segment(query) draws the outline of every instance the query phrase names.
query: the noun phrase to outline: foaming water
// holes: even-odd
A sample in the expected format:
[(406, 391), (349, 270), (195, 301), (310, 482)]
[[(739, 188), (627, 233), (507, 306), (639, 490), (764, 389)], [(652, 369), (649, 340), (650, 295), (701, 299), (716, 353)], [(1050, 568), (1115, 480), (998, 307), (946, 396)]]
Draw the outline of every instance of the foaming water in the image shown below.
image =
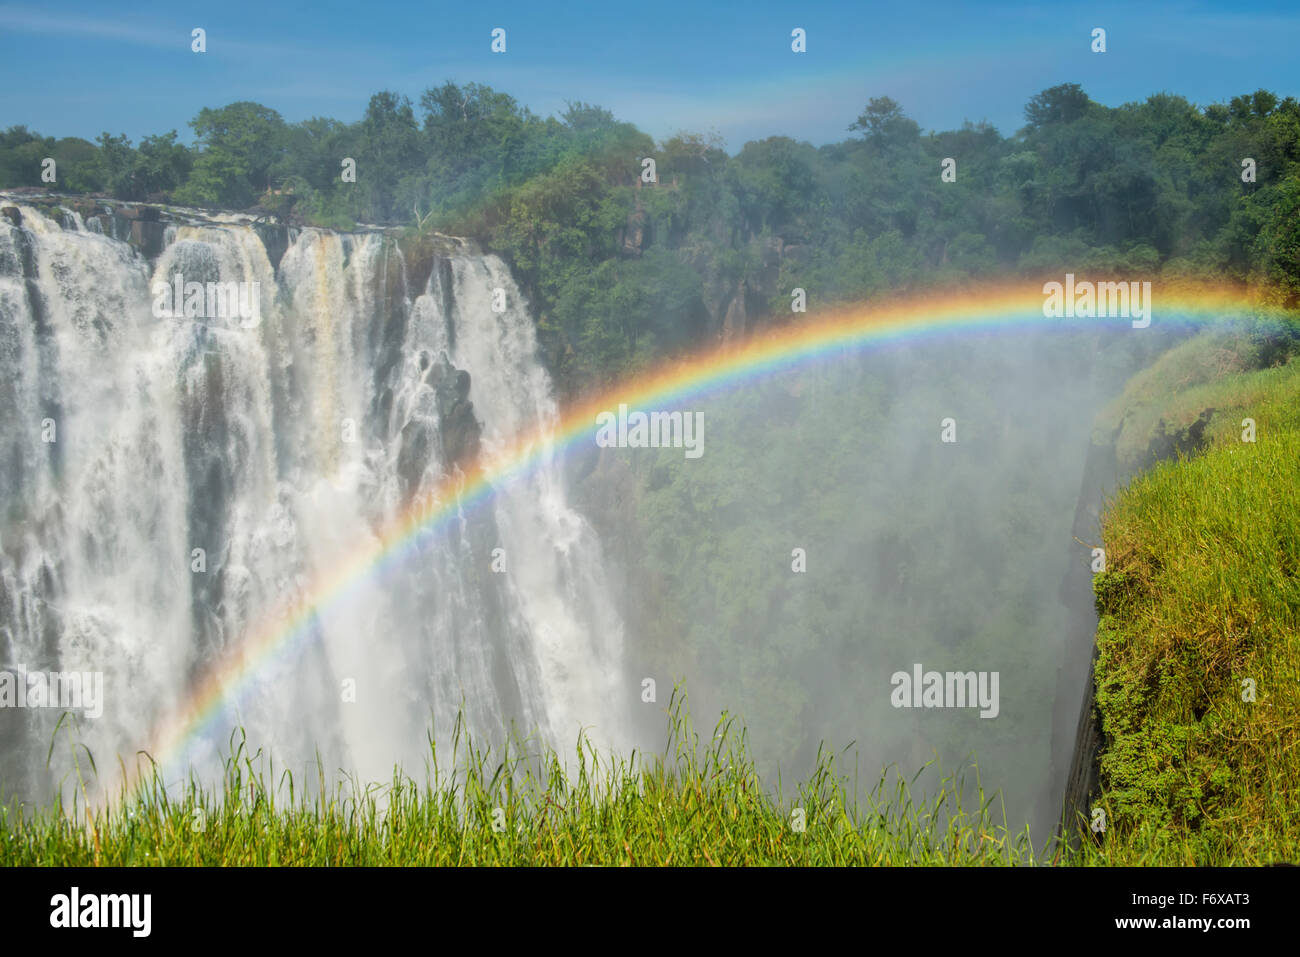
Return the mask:
[[(0, 665), (104, 673), (103, 716), (79, 720), (80, 736), (103, 769), (128, 762), (212, 662), (239, 653), (241, 638), (284, 604), (309, 600), (311, 583), (361, 550), (412, 501), (445, 486), (467, 456), (507, 449), (516, 435), (546, 430), (558, 417), (549, 377), (537, 361), (534, 327), (522, 297), (500, 260), (464, 251), (436, 258), (417, 288), (397, 243), (379, 234), (344, 235), (310, 228), (294, 232), (277, 263), (251, 225), (216, 222), (167, 228), (166, 247), (154, 263), (78, 216), (60, 225), (23, 206), (21, 226), (0, 225), (0, 461), (4, 487), (0, 544)], [(428, 758), (427, 731), (448, 732), (461, 710), (474, 730), (491, 737), (514, 723), (562, 745), (586, 726), (604, 745), (625, 745), (621, 618), (609, 600), (597, 538), (568, 503), (558, 464), (549, 460), (479, 509), (425, 539), (394, 573), (358, 582), (345, 600), (313, 613), (305, 640), (258, 668), (166, 770), (173, 777), (188, 766), (211, 776), (236, 724), (282, 766), (342, 768), (368, 780), (386, 780), (396, 763), (417, 774)], [(25, 797), (49, 796), (70, 766), (65, 747), (44, 767), (59, 710), (0, 709), (4, 788)], [(255, 290), (257, 321), (155, 312), (151, 290), (180, 273), (186, 283), (245, 283)], [(497, 289), (505, 290), (505, 311), (492, 309)]]

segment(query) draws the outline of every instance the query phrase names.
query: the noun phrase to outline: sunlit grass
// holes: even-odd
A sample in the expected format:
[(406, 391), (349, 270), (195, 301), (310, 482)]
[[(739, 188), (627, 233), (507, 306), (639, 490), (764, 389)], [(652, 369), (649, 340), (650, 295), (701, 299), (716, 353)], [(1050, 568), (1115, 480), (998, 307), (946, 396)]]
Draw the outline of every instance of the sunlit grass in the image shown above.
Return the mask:
[(399, 773), (382, 786), (340, 776), (331, 786), (319, 766), (310, 782), (274, 766), (261, 751), (250, 753), (237, 732), (219, 784), (206, 786), (193, 777), (182, 787), (165, 788), (157, 771), (104, 806), (88, 805), (84, 786), (75, 781), (70, 802), (35, 812), (12, 804), (0, 809), (0, 866), (86, 866), (679, 865), (734, 866), (797, 865), (857, 866), (1143, 864), (1253, 864), (1285, 859), (1276, 852), (1293, 839), (1284, 822), (1245, 846), (1228, 830), (1193, 835), (1147, 821), (1110, 827), (1104, 835), (1084, 834), (1073, 843), (1050, 838), (1035, 844), (1027, 830), (1010, 830), (998, 795), (983, 792), (976, 770), (942, 779), (928, 796), (914, 792), (915, 781), (886, 768), (864, 800), (855, 800), (856, 784), (842, 769), (845, 755), (823, 751), (812, 774), (788, 796), (758, 780), (743, 733), (725, 716), (705, 745), (691, 727), (683, 699), (675, 697), (669, 709), (670, 739), (663, 756), (604, 757), (583, 738), (569, 757), (519, 739), (496, 751), (479, 747), (457, 725), (451, 766), (443, 766), (430, 742), (431, 773), (423, 783)]
[[(758, 781), (742, 732), (725, 716), (705, 744), (692, 728), (682, 697), (675, 694), (669, 708), (669, 743), (663, 755), (608, 758), (582, 739), (570, 758), (519, 740), (495, 752), (479, 748), (458, 726), (453, 737), (454, 761), (446, 767), (430, 743), (431, 774), (421, 783), (398, 773), (383, 787), (344, 779), (329, 788), (319, 768), (310, 795), (289, 771), (275, 772), (260, 752), (249, 754), (237, 735), (220, 785), (206, 788), (195, 779), (174, 794), (152, 773), (139, 788), (88, 812), (77, 788), (71, 805), (24, 817), (12, 805), (4, 811), (0, 863), (7, 865), (703, 865), (1026, 864), (1041, 861), (1024, 833), (1012, 834), (1000, 812), (1000, 801), (957, 776), (943, 780), (932, 797), (912, 799), (909, 782), (887, 772), (863, 802), (855, 801), (856, 785), (840, 768), (839, 756), (823, 751), (812, 775), (789, 796)], [(962, 807), (962, 794), (973, 795), (975, 808)]]
[[(1100, 767), (1109, 826), (1104, 849), (1090, 860), (1184, 864), (1300, 862), (1300, 361), (1224, 377), (1186, 389), (1173, 403), (1193, 416), (1213, 408), (1205, 434), (1207, 448), (1193, 458), (1164, 463), (1136, 479), (1108, 505), (1103, 524), (1108, 569), (1094, 581), (1102, 620), (1098, 631), (1097, 698), (1105, 738)], [(1247, 418), (1254, 421), (1255, 442), (1249, 438)]]

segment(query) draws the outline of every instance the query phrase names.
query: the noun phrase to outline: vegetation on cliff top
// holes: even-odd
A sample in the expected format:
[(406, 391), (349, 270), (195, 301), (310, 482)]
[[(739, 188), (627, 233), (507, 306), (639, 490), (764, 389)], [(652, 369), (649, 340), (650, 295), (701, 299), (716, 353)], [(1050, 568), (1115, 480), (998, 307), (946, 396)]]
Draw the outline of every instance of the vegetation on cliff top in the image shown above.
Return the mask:
[[(261, 207), (287, 219), (345, 227), (361, 222), (416, 225), (474, 237), (506, 258), (534, 307), (549, 364), (565, 392), (608, 383), (661, 356), (790, 311), (790, 289), (807, 289), (811, 308), (963, 279), (1070, 269), (1124, 275), (1199, 276), (1265, 285), (1283, 303), (1300, 301), (1300, 103), (1262, 90), (1203, 108), (1164, 92), (1114, 109), (1095, 103), (1074, 83), (1050, 88), (1028, 102), (1025, 128), (1006, 137), (985, 123), (925, 134), (888, 96), (871, 99), (858, 118), (845, 117), (849, 140), (817, 147), (779, 136), (748, 143), (731, 156), (715, 138), (687, 131), (659, 142), (600, 107), (574, 102), (561, 116), (539, 117), (504, 93), (483, 85), (446, 83), (425, 91), (417, 105), (391, 92), (378, 92), (355, 124), (319, 117), (290, 125), (268, 107), (246, 101), (203, 110), (193, 119), (194, 147), (178, 144), (174, 131), (132, 145), (122, 136), (54, 140), (15, 126), (0, 134), (0, 187), (41, 186), (41, 158), (57, 159), (59, 189), (206, 206)], [(942, 159), (956, 160), (956, 182), (940, 181)], [(646, 156), (656, 160), (656, 183), (640, 180)], [(341, 177), (345, 157), (356, 161), (355, 183)], [(1246, 158), (1257, 166), (1254, 182), (1241, 181)]]
[[(1145, 421), (1158, 420), (1163, 429), (1200, 421), (1199, 453), (1164, 462), (1138, 477), (1109, 503), (1102, 522), (1108, 569), (1093, 580), (1099, 613), (1096, 703), (1105, 737), (1100, 762), (1103, 807), (1110, 822), (1105, 844), (1123, 847), (1143, 863), (1295, 862), (1300, 835), (1300, 515), (1300, 362), (1283, 355), (1261, 363), (1247, 338), (1206, 335), (1170, 352), (1131, 385), (1127, 399)], [(1238, 371), (1192, 377), (1189, 372), (1222, 364)]]

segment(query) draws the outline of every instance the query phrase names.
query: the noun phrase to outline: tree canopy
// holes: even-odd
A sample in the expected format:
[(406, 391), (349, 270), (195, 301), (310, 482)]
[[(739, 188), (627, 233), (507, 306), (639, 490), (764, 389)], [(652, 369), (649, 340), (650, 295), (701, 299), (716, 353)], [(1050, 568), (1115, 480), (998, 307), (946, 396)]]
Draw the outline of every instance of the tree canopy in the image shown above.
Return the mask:
[[(1072, 267), (1147, 274), (1157, 270), (1265, 283), (1285, 302), (1300, 304), (1300, 103), (1262, 89), (1201, 107), (1168, 92), (1113, 108), (1096, 103), (1075, 83), (1057, 85), (1029, 99), (1023, 128), (1007, 136), (985, 123), (926, 133), (888, 96), (870, 97), (841, 142), (818, 147), (780, 135), (744, 144), (730, 155), (716, 135), (683, 130), (659, 142), (596, 104), (571, 100), (559, 116), (538, 117), (508, 94), (485, 85), (446, 83), (426, 89), (416, 104), (392, 91), (377, 92), (354, 124), (318, 117), (290, 124), (269, 107), (247, 101), (201, 110), (190, 123), (196, 142), (187, 148), (172, 131), (131, 143), (123, 134), (54, 140), (17, 125), (0, 132), (0, 187), (41, 186), (42, 160), (56, 159), (59, 190), (226, 208), (258, 207), (293, 222), (348, 228), (358, 223), (410, 225), (470, 236), (507, 258), (537, 314), (543, 344), (562, 384), (578, 385), (615, 378), (657, 354), (733, 326), (789, 312), (790, 289), (801, 286), (822, 305), (928, 284)], [(356, 181), (341, 174), (350, 159)]]

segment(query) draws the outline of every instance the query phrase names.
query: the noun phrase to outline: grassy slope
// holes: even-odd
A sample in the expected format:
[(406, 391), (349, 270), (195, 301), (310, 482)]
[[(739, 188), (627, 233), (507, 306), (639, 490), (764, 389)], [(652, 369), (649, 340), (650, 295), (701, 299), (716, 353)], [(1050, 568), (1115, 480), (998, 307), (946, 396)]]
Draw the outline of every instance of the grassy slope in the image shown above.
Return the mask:
[(679, 698), (670, 705), (670, 741), (664, 761), (609, 763), (581, 745), (565, 769), (556, 753), (531, 753), (526, 741), (510, 752), (491, 755), (459, 741), (455, 775), (434, 774), (425, 786), (402, 778), (361, 792), (346, 782), (315, 799), (302, 797), (302, 784), (235, 746), (219, 796), (193, 785), (169, 799), (154, 778), (130, 798), (88, 815), (84, 804), (22, 820), (14, 807), (0, 808), (0, 865), (630, 865), (1005, 864), (1033, 858), (1025, 841), (994, 820), (996, 803), (979, 796), (983, 806), (965, 813), (953, 796), (964, 789), (950, 778), (941, 792), (927, 801), (908, 801), (905, 782), (884, 777), (867, 806), (849, 807), (845, 780), (833, 755), (823, 754), (817, 772), (791, 796), (772, 796), (759, 783), (744, 748), (744, 735), (724, 719), (702, 748)]
[[(1159, 426), (1182, 428), (1211, 408), (1204, 450), (1193, 457), (1164, 462), (1136, 479), (1109, 504), (1102, 520), (1108, 567), (1094, 582), (1101, 619), (1098, 632), (1097, 701), (1105, 737), (1101, 763), (1103, 800), (1110, 826), (1101, 847), (1085, 848), (1088, 859), (1152, 863), (1262, 863), (1300, 860), (1300, 508), (1300, 359), (1258, 371), (1237, 371), (1216, 378), (1207, 371), (1241, 366), (1242, 346), (1208, 335), (1175, 350), (1132, 385), (1128, 403), (1141, 434)], [(1242, 441), (1245, 418), (1255, 421), (1256, 442)]]

